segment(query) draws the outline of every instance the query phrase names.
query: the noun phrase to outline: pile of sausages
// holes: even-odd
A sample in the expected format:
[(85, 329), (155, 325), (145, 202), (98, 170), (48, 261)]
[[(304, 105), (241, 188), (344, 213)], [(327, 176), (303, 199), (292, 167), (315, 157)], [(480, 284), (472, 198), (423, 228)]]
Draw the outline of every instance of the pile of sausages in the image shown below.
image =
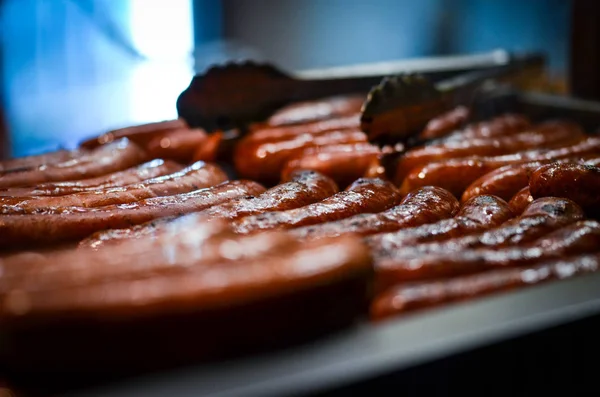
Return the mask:
[[(188, 128), (181, 119), (115, 130), (83, 143), (78, 149), (0, 162), (0, 321), (20, 350), (6, 352), (16, 363), (26, 349), (40, 349), (54, 355), (60, 354), (44, 335), (62, 335), (69, 325), (79, 330), (101, 322), (131, 326), (174, 316), (198, 320), (199, 328), (213, 336), (197, 344), (202, 352), (243, 340), (233, 329), (243, 326), (248, 346), (270, 333), (285, 334), (293, 329), (309, 333), (326, 325), (348, 324), (364, 314), (376, 321), (440, 304), (596, 271), (600, 263), (600, 225), (597, 221), (600, 196), (600, 138), (585, 133), (575, 122), (558, 120), (534, 123), (522, 115), (505, 114), (484, 122), (469, 122), (469, 112), (461, 107), (432, 120), (419, 137), (424, 144), (407, 150), (372, 146), (359, 127), (360, 97), (338, 97), (286, 106), (265, 122), (250, 126), (248, 134), (236, 142), (232, 161), (237, 175), (233, 179), (216, 161), (223, 136)], [(242, 312), (270, 318), (252, 325), (235, 323)], [(382, 165), (382, 155), (394, 154), (394, 161)], [(30, 329), (45, 330), (32, 340)], [(106, 353), (100, 343), (94, 357)]]

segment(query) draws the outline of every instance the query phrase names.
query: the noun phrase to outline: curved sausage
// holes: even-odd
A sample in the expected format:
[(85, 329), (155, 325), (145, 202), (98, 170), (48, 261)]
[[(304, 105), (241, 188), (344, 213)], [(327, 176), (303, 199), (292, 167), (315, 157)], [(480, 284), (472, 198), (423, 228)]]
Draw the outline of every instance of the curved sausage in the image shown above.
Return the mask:
[(450, 191), (459, 198), (468, 186), (483, 175), (503, 166), (528, 162), (559, 159), (600, 153), (600, 137), (588, 137), (580, 142), (572, 145), (554, 149), (534, 150), (508, 155), (489, 157), (470, 157), (440, 161), (420, 167), (414, 168), (403, 181), (395, 180), (396, 184), (401, 186), (401, 192), (405, 193), (422, 186), (432, 185), (442, 187)]
[(8, 173), (0, 176), (0, 188), (30, 186), (45, 182), (56, 182), (88, 178), (105, 175), (137, 165), (147, 160), (147, 154), (139, 147), (127, 139), (123, 139), (100, 147), (81, 157), (60, 163), (45, 165), (26, 171)]
[[(168, 175), (147, 180), (140, 183), (122, 187), (114, 187), (73, 194), (64, 196), (50, 197), (11, 198), (0, 198), (0, 204), (4, 204), (0, 209), (0, 213), (4, 214), (53, 213), (69, 212), (74, 209), (69, 207), (78, 207), (77, 211), (82, 212), (84, 208), (99, 207), (116, 204), (124, 204), (154, 197), (175, 195), (216, 185), (227, 180), (227, 174), (216, 165), (202, 162), (197, 162), (181, 171)], [(6, 205), (8, 200), (18, 200), (16, 204)]]
[(154, 138), (170, 131), (188, 128), (187, 123), (182, 119), (170, 120), (150, 123), (122, 128), (110, 131), (99, 136), (92, 138), (81, 143), (80, 147), (88, 149), (94, 149), (102, 145), (125, 138), (143, 147), (144, 147)]
[(149, 155), (153, 158), (163, 158), (178, 161), (184, 163), (190, 163), (197, 149), (206, 143), (208, 137), (207, 133), (201, 129), (189, 129), (185, 128), (183, 129), (173, 130), (153, 139), (146, 145), (146, 149)]
[(184, 168), (180, 164), (160, 159), (156, 159), (134, 167), (103, 176), (73, 181), (50, 183), (42, 184), (29, 188), (9, 188), (4, 190), (0, 190), (0, 197), (53, 196), (60, 196), (106, 188), (130, 185), (139, 182), (177, 172)]
[(346, 190), (333, 195), (321, 201), (298, 208), (285, 211), (270, 212), (241, 218), (233, 222), (232, 227), (238, 233), (247, 233), (269, 229), (287, 229), (332, 221), (349, 217), (359, 213), (381, 212), (397, 204), (400, 200), (399, 192), (391, 183), (378, 179), (358, 179)]
[(278, 110), (271, 116), (267, 119), (266, 123), (270, 126), (280, 126), (303, 123), (354, 114), (359, 113), (366, 98), (364, 95), (346, 95), (344, 96), (333, 96), (317, 100), (298, 102), (285, 106)]
[(298, 228), (290, 231), (294, 236), (305, 239), (312, 239), (350, 234), (366, 235), (397, 230), (435, 222), (455, 215), (459, 208), (459, 204), (455, 197), (443, 189), (436, 187), (424, 187), (411, 193), (404, 198), (399, 205), (380, 213), (362, 214), (336, 221)]
[(34, 245), (45, 245), (62, 242), (79, 240), (101, 230), (110, 229), (125, 228), (163, 217), (178, 216), (189, 213), (201, 211), (211, 206), (217, 205), (236, 198), (260, 193), (264, 188), (255, 182), (241, 180), (224, 183), (210, 188), (202, 189), (193, 192), (171, 196), (151, 198), (128, 204), (107, 206), (82, 212), (77, 211), (45, 214), (13, 215), (0, 215), (0, 248), (30, 247)]
[(16, 158), (0, 161), (0, 174), (10, 172), (21, 171), (39, 167), (39, 166), (62, 162), (76, 158), (84, 155), (87, 151), (77, 150), (57, 150), (52, 152)]
[(472, 197), (483, 194), (495, 195), (509, 201), (519, 190), (528, 185), (530, 176), (533, 171), (543, 165), (554, 162), (561, 163), (565, 163), (569, 162), (596, 165), (600, 164), (600, 158), (595, 155), (589, 155), (580, 157), (530, 162), (504, 166), (484, 175), (473, 182), (465, 191), (462, 196), (461, 201), (464, 202)]
[(529, 186), (525, 186), (525, 187), (515, 194), (511, 200), (510, 199), (509, 205), (514, 214), (521, 214), (534, 200), (530, 193)]
[(403, 247), (410, 247), (416, 244), (431, 242), (437, 242), (481, 232), (498, 226), (513, 217), (513, 213), (505, 201), (495, 196), (477, 196), (464, 203), (454, 218), (446, 219), (433, 223), (405, 229), (396, 232), (376, 234), (365, 238), (365, 242), (371, 247), (375, 255), (385, 257), (385, 253), (397, 250)]
[(445, 141), (464, 140), (487, 138), (493, 138), (511, 135), (525, 130), (531, 127), (530, 121), (522, 115), (508, 113), (494, 118), (488, 121), (484, 121), (467, 125), (464, 129), (455, 131), (441, 140)]
[(507, 290), (539, 284), (557, 279), (566, 279), (589, 273), (596, 272), (600, 269), (600, 254), (587, 254), (589, 255), (572, 256), (562, 259), (547, 260), (533, 266), (500, 269), (446, 279), (426, 281), (415, 283), (397, 285), (377, 296), (370, 307), (370, 319), (377, 321), (423, 309), (438, 306), (446, 303), (462, 301)]
[(529, 184), (531, 195), (535, 198), (547, 196), (556, 196), (569, 198), (581, 206), (590, 215), (596, 215), (600, 213), (600, 168), (590, 165), (568, 163), (564, 164), (552, 164), (540, 167), (532, 173)]
[(224, 138), (223, 132), (217, 131), (210, 134), (204, 142), (199, 146), (197, 148), (193, 154), (193, 161), (201, 161), (212, 162), (217, 161)]
[(587, 253), (596, 251), (600, 241), (600, 223), (587, 220), (577, 222), (559, 229), (526, 245), (496, 249), (470, 249), (454, 252), (450, 255), (438, 254), (427, 255), (406, 260), (386, 260), (378, 261), (376, 265), (376, 284), (380, 291), (392, 285), (407, 281), (442, 278), (483, 271), (491, 269), (532, 265), (539, 261), (559, 258), (568, 255)]
[(470, 112), (468, 108), (464, 106), (459, 106), (429, 121), (419, 136), (419, 140), (429, 140), (443, 137), (455, 130), (461, 127), (462, 124), (469, 118)]
[(300, 135), (293, 138), (278, 141), (266, 142), (261, 142), (246, 144), (241, 143), (236, 146), (234, 158), (235, 168), (240, 176), (270, 183), (276, 183), (279, 179), (281, 171), (286, 161), (290, 158), (302, 152), (306, 147), (313, 146), (321, 146), (346, 143), (351, 143), (366, 142), (367, 138), (365, 134), (359, 130), (355, 129), (328, 131), (314, 135), (306, 134)]
[(317, 134), (333, 130), (356, 129), (360, 128), (360, 114), (357, 113), (346, 116), (322, 120), (300, 124), (280, 126), (276, 127), (270, 126), (266, 126), (253, 129), (243, 138), (242, 142), (247, 143), (247, 142), (268, 141), (287, 139), (304, 134)]
[(337, 193), (338, 188), (334, 181), (325, 176), (313, 171), (301, 171), (294, 174), (289, 182), (283, 183), (269, 189), (258, 196), (254, 197), (243, 197), (220, 205), (214, 206), (204, 211), (203, 214), (214, 218), (225, 219), (233, 219), (265, 212), (286, 210), (300, 207), (317, 202)]
[(281, 172), (281, 181), (289, 180), (290, 174), (299, 170), (314, 170), (330, 177), (341, 187), (345, 187), (359, 178), (364, 176), (372, 165), (374, 161), (378, 159), (382, 152), (377, 146), (367, 143), (333, 145), (314, 147), (310, 147), (303, 149), (301, 153), (289, 159), (285, 164)]
[(372, 253), (377, 262), (381, 260), (406, 260), (432, 254), (450, 254), (461, 250), (486, 247), (491, 248), (498, 248), (523, 244), (529, 242), (547, 234), (559, 228), (573, 223), (583, 219), (584, 215), (583, 210), (575, 203), (567, 199), (547, 197), (538, 199), (531, 203), (520, 217), (511, 219), (499, 226), (486, 231), (443, 241), (423, 243), (412, 246), (399, 246), (386, 249), (385, 245), (380, 246), (372, 245)]
[(426, 165), (430, 162), (453, 158), (472, 156), (494, 156), (542, 147), (549, 147), (558, 143), (571, 142), (582, 139), (584, 135), (580, 127), (576, 124), (564, 122), (548, 122), (539, 125), (531, 130), (513, 135), (494, 138), (460, 140), (427, 145), (422, 147), (416, 148), (404, 153), (398, 160), (395, 170), (395, 181), (401, 182), (411, 170)]

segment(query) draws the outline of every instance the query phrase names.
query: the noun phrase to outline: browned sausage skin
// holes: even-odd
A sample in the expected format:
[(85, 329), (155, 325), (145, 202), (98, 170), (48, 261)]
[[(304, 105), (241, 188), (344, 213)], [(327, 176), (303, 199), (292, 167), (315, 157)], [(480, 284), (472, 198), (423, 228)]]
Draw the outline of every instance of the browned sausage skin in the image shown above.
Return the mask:
[(52, 152), (36, 155), (27, 156), (16, 158), (0, 161), (0, 174), (4, 173), (20, 171), (36, 168), (43, 165), (58, 163), (70, 160), (84, 155), (88, 151), (82, 150), (58, 150)]
[(124, 228), (150, 221), (157, 218), (179, 216), (193, 212), (201, 211), (211, 206), (220, 204), (229, 200), (245, 196), (259, 194), (265, 188), (255, 182), (241, 180), (224, 183), (210, 188), (202, 189), (193, 192), (171, 196), (151, 198), (128, 204), (100, 207), (81, 212), (76, 210), (69, 212), (42, 214), (16, 215), (0, 215), (0, 249), (39, 246), (62, 242), (79, 240), (101, 230)]
[(520, 215), (534, 200), (531, 194), (528, 186), (525, 187), (515, 194), (511, 200), (510, 199), (509, 205), (514, 214)]
[(451, 132), (460, 128), (464, 122), (466, 122), (469, 117), (470, 112), (468, 108), (464, 106), (459, 106), (429, 121), (424, 130), (420, 133), (419, 138), (421, 140), (429, 140), (443, 137)]
[[(182, 170), (175, 173), (147, 180), (140, 183), (122, 187), (114, 187), (55, 197), (4, 198), (0, 198), (0, 213), (6, 214), (29, 213), (54, 213), (69, 212), (74, 210), (70, 207), (78, 207), (79, 213), (85, 208), (99, 207), (116, 204), (125, 204), (154, 197), (175, 195), (216, 185), (227, 180), (227, 174), (216, 165), (202, 162), (197, 162)], [(14, 202), (9, 205), (9, 201)]]
[(299, 135), (306, 134), (318, 134), (326, 131), (346, 129), (358, 129), (360, 126), (360, 114), (352, 114), (352, 115), (311, 122), (303, 124), (290, 125), (273, 127), (274, 126), (265, 126), (251, 130), (242, 140), (243, 144), (250, 142), (263, 141), (269, 141), (293, 138)]
[(52, 196), (60, 196), (105, 188), (124, 186), (140, 182), (149, 179), (177, 172), (181, 170), (183, 166), (177, 163), (160, 159), (156, 159), (134, 167), (103, 176), (73, 181), (60, 182), (40, 184), (34, 187), (26, 188), (11, 188), (0, 190), (0, 197)]
[(600, 168), (590, 165), (567, 163), (565, 164), (552, 164), (540, 167), (532, 173), (529, 185), (532, 197), (536, 198), (550, 195), (569, 198), (582, 206), (589, 215), (596, 216), (600, 214)]
[(154, 158), (161, 158), (173, 160), (185, 163), (191, 162), (195, 152), (201, 146), (207, 141), (208, 137), (207, 133), (201, 129), (189, 129), (185, 128), (167, 132), (164, 134), (153, 139), (146, 145), (146, 149), (149, 155)]
[(468, 157), (460, 159), (453, 159), (436, 162), (413, 169), (403, 181), (396, 180), (397, 185), (401, 183), (401, 189), (403, 193), (413, 190), (421, 186), (431, 185), (443, 187), (460, 197), (466, 188), (478, 178), (494, 170), (503, 166), (528, 162), (559, 159), (600, 153), (600, 137), (589, 137), (576, 144), (554, 149), (534, 150), (500, 156), (488, 157)]
[(372, 245), (372, 254), (377, 262), (385, 260), (406, 260), (432, 254), (448, 254), (466, 249), (481, 248), (498, 248), (522, 244), (532, 241), (557, 229), (583, 219), (584, 215), (583, 210), (575, 203), (567, 199), (547, 197), (538, 199), (529, 205), (520, 217), (511, 219), (497, 227), (481, 232), (465, 236), (453, 238), (441, 241), (428, 242), (410, 246), (391, 246), (389, 250), (385, 245)]
[(331, 145), (318, 147), (310, 147), (305, 149), (299, 154), (289, 159), (285, 164), (281, 173), (281, 180), (284, 181), (288, 180), (291, 173), (298, 170), (314, 170), (330, 177), (342, 188), (347, 186), (357, 179), (364, 176), (372, 165), (382, 154), (382, 150), (376, 146), (368, 143), (356, 143), (352, 144)]
[(481, 232), (498, 226), (513, 217), (513, 213), (506, 202), (498, 197), (490, 196), (477, 196), (464, 203), (454, 218), (441, 220), (435, 223), (423, 225), (394, 232), (377, 234), (365, 238), (366, 242), (379, 257), (385, 256), (385, 252), (397, 250), (403, 247), (409, 247), (421, 243), (447, 240), (453, 238)]
[(37, 168), (19, 172), (12, 172), (0, 176), (0, 188), (30, 186), (45, 182), (57, 182), (89, 178), (104, 175), (123, 170), (147, 161), (147, 154), (138, 146), (127, 139), (122, 139), (106, 145), (101, 146), (85, 155), (65, 162), (39, 166)]
[(247, 233), (270, 229), (286, 229), (332, 221), (349, 217), (359, 213), (379, 212), (387, 209), (397, 204), (400, 200), (399, 192), (391, 183), (378, 179), (358, 179), (346, 190), (333, 195), (321, 201), (298, 208), (285, 211), (270, 212), (241, 218), (233, 222), (232, 227), (237, 233)]
[(170, 131), (188, 128), (187, 123), (182, 119), (170, 120), (137, 125), (113, 130), (96, 137), (92, 138), (81, 143), (80, 147), (88, 149), (93, 149), (111, 142), (126, 138), (144, 147), (153, 139)]
[(532, 265), (539, 261), (558, 258), (567, 255), (595, 252), (600, 241), (600, 223), (590, 220), (577, 222), (554, 231), (536, 240), (521, 246), (492, 249), (487, 248), (469, 249), (454, 252), (450, 255), (442, 253), (434, 254), (403, 260), (382, 260), (377, 262), (376, 267), (377, 278), (376, 282), (378, 290), (383, 290), (395, 284), (407, 281), (442, 278), (483, 271), (489, 269)]
[(435, 187), (425, 187), (412, 192), (403, 199), (400, 204), (381, 213), (361, 214), (337, 221), (303, 227), (289, 231), (297, 237), (311, 239), (350, 234), (366, 235), (397, 230), (429, 223), (453, 216), (459, 209), (459, 204), (455, 197), (443, 189)]
[(493, 138), (459, 140), (426, 145), (406, 152), (399, 160), (395, 168), (395, 177), (396, 181), (402, 181), (411, 170), (425, 165), (432, 161), (471, 156), (492, 156), (513, 153), (534, 148), (545, 147), (581, 139), (584, 135), (579, 126), (571, 123), (563, 122), (548, 122), (518, 134)]
[(364, 95), (346, 95), (344, 96), (334, 96), (311, 101), (298, 102), (281, 108), (268, 118), (266, 124), (270, 126), (284, 126), (328, 119), (342, 116), (355, 114), (359, 112), (365, 100)]
[(344, 130), (326, 131), (315, 135), (306, 134), (300, 135), (293, 138), (275, 141), (261, 142), (245, 144), (239, 143), (235, 149), (234, 160), (236, 170), (241, 176), (273, 184), (279, 181), (281, 171), (288, 159), (299, 154), (307, 147), (366, 142), (366, 135), (358, 129), (348, 129)]
[(526, 267), (505, 268), (447, 279), (426, 281), (415, 283), (404, 283), (393, 287), (376, 297), (371, 305), (370, 314), (372, 320), (378, 321), (422, 309), (433, 307), (452, 302), (462, 301), (506, 290), (538, 284), (557, 279), (566, 279), (600, 270), (600, 254), (591, 254), (550, 260)]

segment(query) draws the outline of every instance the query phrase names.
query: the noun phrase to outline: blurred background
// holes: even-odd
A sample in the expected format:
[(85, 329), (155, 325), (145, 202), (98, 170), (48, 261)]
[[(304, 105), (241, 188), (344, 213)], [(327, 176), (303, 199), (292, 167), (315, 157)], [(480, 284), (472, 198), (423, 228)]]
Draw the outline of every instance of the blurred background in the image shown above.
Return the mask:
[(85, 138), (107, 130), (132, 124), (176, 118), (175, 101), (195, 73), (201, 72), (210, 65), (232, 59), (252, 59), (270, 61), (288, 71), (435, 55), (481, 52), (499, 48), (511, 50), (541, 50), (548, 55), (551, 78), (557, 92), (566, 90), (569, 62), (569, 44), (572, 2), (561, 0), (418, 0), (252, 0), (0, 0), (0, 132), (3, 155), (21, 156), (64, 147), (72, 147)]

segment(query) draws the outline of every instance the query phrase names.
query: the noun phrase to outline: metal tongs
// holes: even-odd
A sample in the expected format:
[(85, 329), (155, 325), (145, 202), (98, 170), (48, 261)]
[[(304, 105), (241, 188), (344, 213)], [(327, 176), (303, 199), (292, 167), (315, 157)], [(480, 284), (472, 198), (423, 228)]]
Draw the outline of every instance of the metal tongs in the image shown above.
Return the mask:
[[(307, 71), (294, 74), (286, 73), (271, 65), (250, 62), (232, 63), (212, 67), (203, 74), (195, 76), (187, 89), (182, 92), (177, 101), (177, 109), (180, 117), (184, 119), (193, 127), (200, 127), (210, 131), (236, 128), (243, 131), (249, 123), (264, 120), (277, 109), (292, 102), (315, 99), (335, 95), (361, 93), (367, 94), (373, 87), (377, 86), (370, 94), (364, 107), (363, 128), (368, 128), (376, 139), (388, 133), (397, 138), (405, 133), (394, 129), (382, 128), (382, 121), (390, 115), (396, 120), (396, 108), (414, 100), (421, 104), (432, 99), (432, 104), (423, 105), (433, 112), (434, 104), (444, 107), (453, 102), (451, 94), (464, 85), (473, 85), (472, 81), (478, 81), (487, 73), (494, 75), (502, 68), (524, 63), (522, 57), (515, 57), (506, 51), (500, 50), (483, 54), (427, 58)], [(478, 78), (467, 75), (447, 80), (451, 76), (466, 72), (485, 73)], [(406, 77), (385, 80), (381, 82), (382, 78), (409, 73)], [(411, 116), (408, 130), (418, 123)]]

